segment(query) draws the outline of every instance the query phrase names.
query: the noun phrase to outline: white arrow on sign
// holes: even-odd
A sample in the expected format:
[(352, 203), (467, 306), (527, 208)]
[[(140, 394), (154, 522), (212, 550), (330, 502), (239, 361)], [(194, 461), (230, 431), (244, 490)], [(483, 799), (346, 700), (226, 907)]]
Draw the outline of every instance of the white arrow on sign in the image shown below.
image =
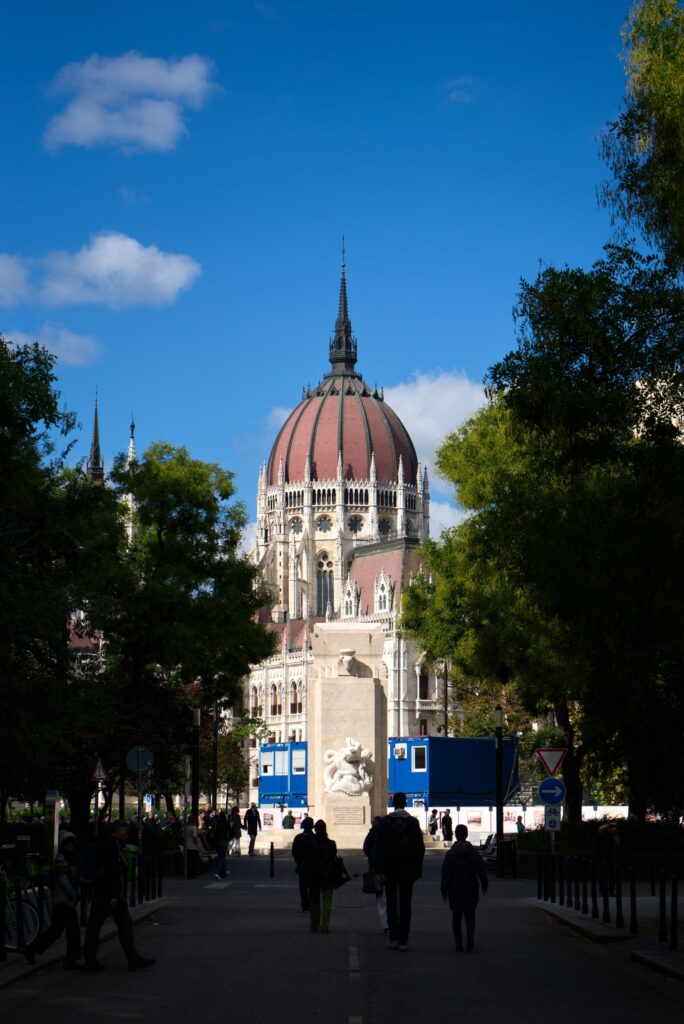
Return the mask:
[(545, 795), (547, 794), (553, 796), (559, 797), (563, 795), (564, 790), (559, 786), (553, 787), (547, 787), (545, 790)]

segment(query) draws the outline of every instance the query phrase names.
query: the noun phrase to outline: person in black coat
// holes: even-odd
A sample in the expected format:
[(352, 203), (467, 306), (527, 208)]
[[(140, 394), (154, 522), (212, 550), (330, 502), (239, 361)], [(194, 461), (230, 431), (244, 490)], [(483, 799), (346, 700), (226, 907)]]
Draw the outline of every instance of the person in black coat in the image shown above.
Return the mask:
[(376, 847), (374, 853), (375, 861), (374, 868), (379, 881), (385, 885), (388, 931), (388, 948), (407, 951), (411, 919), (412, 892), (415, 881), (421, 877), (425, 849), (422, 831), (417, 820), (406, 811), (406, 795), (402, 792), (396, 792), (393, 798), (394, 811), (381, 819)]
[(314, 825), (313, 876), (309, 889), (310, 897), (310, 914), (311, 930), (323, 934), (328, 934), (336, 869), (337, 850), (336, 843), (328, 836), (326, 822), (320, 818)]
[(90, 914), (88, 919), (84, 943), (84, 971), (99, 971), (105, 969), (97, 960), (100, 930), (107, 917), (111, 916), (117, 928), (120, 943), (128, 960), (129, 970), (137, 970), (151, 967), (156, 960), (141, 957), (136, 950), (133, 938), (133, 927), (127, 904), (126, 893), (127, 867), (121, 849), (128, 839), (130, 828), (128, 822), (121, 820), (113, 823), (107, 831), (102, 831), (96, 841), (88, 871), (92, 885), (92, 898)]
[(302, 822), (301, 831), (295, 836), (292, 846), (292, 855), (296, 864), (295, 870), (298, 875), (301, 909), (303, 913), (310, 909), (310, 897), (309, 890), (314, 878), (314, 851), (315, 841), (313, 831), (314, 823), (312, 818), (307, 817)]
[(474, 949), (475, 914), (481, 888), (483, 894), (487, 892), (488, 880), (483, 859), (477, 850), (467, 840), (468, 830), (466, 825), (460, 823), (456, 828), (456, 841), (444, 858), (441, 877), (441, 890), (444, 903), (448, 900), (452, 915), (453, 930), (457, 952), (463, 952), (463, 944), (461, 926), (461, 919), (465, 917), (466, 931), (466, 949), (470, 954)]

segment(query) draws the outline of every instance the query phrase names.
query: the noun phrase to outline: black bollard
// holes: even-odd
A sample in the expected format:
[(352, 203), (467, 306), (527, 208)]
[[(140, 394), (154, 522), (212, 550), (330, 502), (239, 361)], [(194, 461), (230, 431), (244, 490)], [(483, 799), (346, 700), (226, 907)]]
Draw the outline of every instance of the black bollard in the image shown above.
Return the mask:
[(622, 899), (622, 893), (621, 870), (620, 865), (615, 865), (615, 886), (616, 912), (615, 923), (617, 927), (622, 928), (624, 927), (624, 921)]
[(549, 899), (550, 880), (549, 861), (549, 854), (545, 853), (543, 856), (543, 898), (546, 903)]
[(629, 868), (630, 898), (630, 934), (638, 934), (637, 908), (636, 891), (636, 880), (634, 868)]
[(678, 878), (673, 876), (671, 882), (671, 904), (670, 927), (669, 949), (672, 951), (678, 951)]
[(592, 859), (591, 866), (591, 915), (592, 919), (597, 919), (599, 916), (598, 897), (597, 888), (597, 868), (596, 861)]
[(274, 844), (272, 841), (270, 844), (269, 858), (270, 860), (270, 877), (272, 878), (274, 877), (275, 859), (274, 848)]
[(567, 856), (566, 861), (567, 886), (566, 901), (566, 905), (569, 909), (573, 907), (573, 880), (574, 858)]
[(537, 855), (537, 897), (540, 902), (543, 898), (543, 855), (539, 853)]
[(163, 894), (162, 890), (163, 868), (163, 863), (162, 850), (160, 845), (158, 845), (157, 850), (157, 893), (159, 898), (161, 898)]
[(550, 903), (556, 903), (556, 859), (554, 855), (550, 855), (549, 860), (549, 867), (550, 877), (549, 881), (550, 893)]
[(136, 904), (136, 896), (137, 880), (136, 876), (137, 856), (132, 856), (131, 861), (129, 875), (129, 907), (133, 908)]
[(589, 911), (587, 895), (588, 871), (588, 864), (586, 859), (582, 858), (581, 864), (582, 876), (582, 896), (581, 913), (585, 916)]
[[(0, 875), (0, 907), (5, 908), (7, 901), (7, 883), (4, 875)], [(7, 957), (5, 939), (5, 927), (3, 926), (0, 930), (0, 962), (5, 962)]]
[(564, 907), (565, 903), (565, 856), (561, 854), (558, 857), (557, 863), (558, 867), (558, 885), (559, 905)]
[(611, 923), (611, 918), (609, 900), (609, 893), (607, 884), (603, 886), (602, 901), (602, 923)]
[(37, 878), (38, 890), (38, 909), (39, 931), (40, 935), (44, 930), (45, 902), (45, 893), (43, 876), (41, 871)]
[(14, 879), (15, 893), (16, 920), (17, 940), (17, 950), (20, 951), (24, 949), (24, 930), (23, 907), (23, 896), (20, 879), (17, 872)]
[(667, 942), (666, 900), (666, 885), (665, 872), (661, 870), (659, 873), (659, 929), (658, 940), (661, 942)]
[(576, 855), (574, 858), (574, 908), (577, 912), (581, 910), (580, 888), (580, 860)]
[(649, 865), (650, 871), (650, 884), (651, 896), (654, 897), (656, 896), (656, 880), (655, 863), (652, 858)]

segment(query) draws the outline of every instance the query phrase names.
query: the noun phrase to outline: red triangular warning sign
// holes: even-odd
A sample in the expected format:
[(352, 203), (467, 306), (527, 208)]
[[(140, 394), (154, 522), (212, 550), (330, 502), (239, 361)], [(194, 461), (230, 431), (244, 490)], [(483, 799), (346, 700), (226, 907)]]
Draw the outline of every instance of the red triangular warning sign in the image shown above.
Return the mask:
[(554, 776), (567, 753), (567, 748), (538, 748), (536, 751), (537, 755), (541, 761), (549, 775)]

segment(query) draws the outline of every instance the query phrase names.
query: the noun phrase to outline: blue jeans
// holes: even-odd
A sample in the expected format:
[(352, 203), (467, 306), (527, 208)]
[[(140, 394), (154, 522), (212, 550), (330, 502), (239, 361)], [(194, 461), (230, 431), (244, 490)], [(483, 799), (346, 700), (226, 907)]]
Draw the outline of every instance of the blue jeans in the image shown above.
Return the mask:
[(215, 848), (217, 855), (217, 870), (216, 872), (221, 878), (225, 878), (226, 874), (226, 857), (228, 845), (228, 839), (215, 839)]

